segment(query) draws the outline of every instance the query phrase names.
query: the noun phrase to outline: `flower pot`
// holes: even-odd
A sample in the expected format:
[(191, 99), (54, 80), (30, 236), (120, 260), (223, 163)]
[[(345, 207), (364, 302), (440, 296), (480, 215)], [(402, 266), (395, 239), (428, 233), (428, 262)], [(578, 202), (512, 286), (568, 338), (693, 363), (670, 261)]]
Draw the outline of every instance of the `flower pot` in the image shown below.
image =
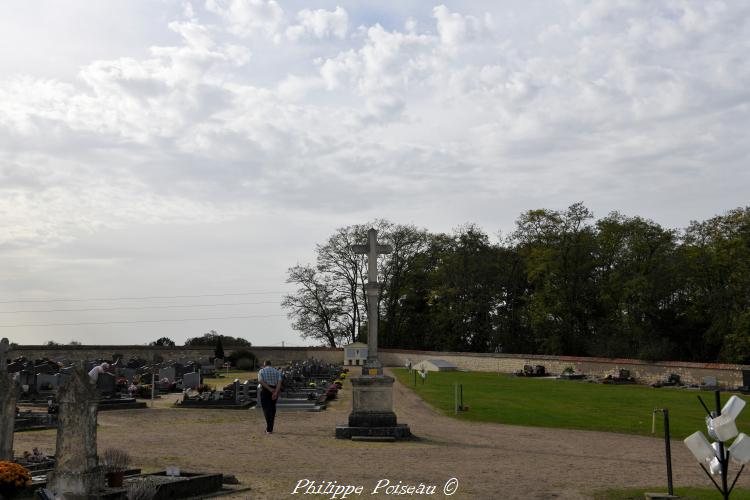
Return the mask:
[(124, 471), (118, 471), (114, 472), (110, 472), (106, 473), (106, 476), (108, 487), (114, 488), (123, 486)]

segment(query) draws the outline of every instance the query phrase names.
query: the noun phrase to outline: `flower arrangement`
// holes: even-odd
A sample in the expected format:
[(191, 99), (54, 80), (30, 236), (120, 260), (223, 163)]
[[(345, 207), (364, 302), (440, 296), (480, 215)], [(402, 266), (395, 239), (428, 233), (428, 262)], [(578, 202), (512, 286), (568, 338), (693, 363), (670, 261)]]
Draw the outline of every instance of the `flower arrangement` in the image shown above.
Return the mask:
[(130, 462), (130, 457), (128, 453), (123, 450), (116, 448), (108, 448), (103, 453), (101, 461), (106, 472), (118, 472), (126, 470)]
[(205, 392), (209, 392), (213, 390), (213, 389), (210, 385), (204, 384), (199, 384), (195, 389), (199, 394), (203, 394)]
[(9, 497), (17, 493), (32, 484), (32, 479), (28, 470), (19, 464), (7, 461), (0, 461), (0, 495)]
[(101, 466), (103, 467), (108, 483), (109, 487), (121, 487), (125, 470), (126, 470), (131, 460), (129, 454), (123, 450), (116, 448), (107, 448), (104, 452), (101, 458)]

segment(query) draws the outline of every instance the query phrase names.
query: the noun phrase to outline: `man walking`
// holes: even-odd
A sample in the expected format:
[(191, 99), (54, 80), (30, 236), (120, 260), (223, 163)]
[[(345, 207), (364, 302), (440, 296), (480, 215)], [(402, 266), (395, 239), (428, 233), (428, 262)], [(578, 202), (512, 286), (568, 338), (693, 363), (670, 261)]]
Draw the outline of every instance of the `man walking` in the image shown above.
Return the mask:
[(258, 374), (258, 380), (261, 387), (260, 400), (267, 426), (265, 432), (269, 434), (273, 432), (274, 423), (276, 412), (276, 406), (278, 398), (282, 385), (282, 376), (280, 371), (273, 367), (270, 360), (266, 360), (263, 367)]

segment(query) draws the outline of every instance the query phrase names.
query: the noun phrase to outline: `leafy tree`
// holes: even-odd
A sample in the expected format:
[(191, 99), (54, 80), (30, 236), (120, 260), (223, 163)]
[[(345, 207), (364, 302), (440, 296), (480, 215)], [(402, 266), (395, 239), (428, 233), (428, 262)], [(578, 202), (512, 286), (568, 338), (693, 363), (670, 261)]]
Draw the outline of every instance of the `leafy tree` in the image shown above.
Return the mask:
[(215, 347), (219, 338), (221, 338), (223, 345), (230, 347), (251, 347), (251, 342), (243, 338), (224, 335), (221, 335), (214, 330), (210, 330), (210, 331), (201, 336), (187, 339), (184, 345), (189, 346)]
[(227, 356), (226, 360), (236, 367), (244, 369), (250, 369), (239, 365), (245, 365), (249, 364), (251, 369), (254, 366), (258, 366), (257, 358), (251, 351), (244, 349), (234, 350), (230, 355)]
[(155, 341), (150, 343), (150, 345), (155, 346), (164, 346), (173, 347), (177, 344), (174, 341), (169, 338), (165, 337), (161, 337)]
[(283, 301), (294, 327), (304, 335), (333, 346), (364, 338), (367, 332), (366, 257), (352, 253), (351, 245), (363, 242), (370, 225), (379, 229), (379, 239), (394, 246), (394, 253), (378, 257), (381, 296), (378, 306), (382, 347), (490, 352), (535, 353), (750, 363), (750, 208), (739, 208), (702, 222), (692, 222), (684, 232), (664, 228), (646, 218), (625, 216), (615, 212), (597, 221), (584, 205), (578, 202), (564, 210), (533, 209), (520, 215), (511, 237), (493, 244), (478, 226), (467, 224), (448, 236), (382, 221), (342, 228), (316, 249), (316, 263), (290, 268), (288, 281), (299, 287)]
[(699, 358), (708, 359), (719, 358), (726, 361), (739, 362), (750, 362), (750, 322), (748, 317), (750, 306), (750, 207), (736, 209), (702, 222), (692, 222), (685, 234), (683, 247), (688, 271), (686, 292), (690, 306), (687, 313), (695, 326), (694, 332), (701, 338), (691, 337), (691, 343)]
[(595, 308), (596, 292), (594, 282), (595, 263), (593, 257), (595, 248), (594, 229), (587, 223), (594, 215), (580, 203), (575, 203), (565, 211), (535, 210), (523, 213), (517, 222), (517, 229), (513, 236), (517, 242), (519, 252), (526, 263), (527, 277), (530, 287), (528, 302), (530, 321), (538, 346), (538, 351), (553, 354), (564, 354), (581, 355), (586, 353), (592, 332), (591, 318)]
[(299, 265), (289, 269), (287, 282), (298, 285), (297, 291), (284, 297), (281, 305), (287, 309), (293, 328), (299, 331), (303, 337), (319, 340), (332, 347), (345, 343), (365, 340), (368, 300), (365, 289), (368, 280), (367, 271), (367, 256), (353, 252), (352, 246), (367, 241), (367, 233), (370, 227), (377, 228), (379, 241), (390, 244), (394, 249), (393, 253), (379, 256), (378, 265), (381, 293), (378, 311), (385, 300), (384, 338), (398, 333), (400, 321), (396, 304), (399, 297), (397, 292), (389, 293), (392, 284), (396, 283), (396, 289), (411, 256), (426, 242), (426, 232), (410, 226), (395, 225), (385, 220), (376, 220), (369, 224), (355, 225), (337, 229), (325, 244), (316, 246), (316, 265)]
[(639, 357), (647, 359), (669, 359), (679, 351), (681, 331), (678, 311), (682, 284), (679, 272), (676, 231), (666, 230), (654, 222), (637, 217), (629, 218), (615, 212), (597, 222), (597, 272), (596, 276), (599, 302), (597, 314), (595, 318), (597, 333), (591, 352), (597, 355)]

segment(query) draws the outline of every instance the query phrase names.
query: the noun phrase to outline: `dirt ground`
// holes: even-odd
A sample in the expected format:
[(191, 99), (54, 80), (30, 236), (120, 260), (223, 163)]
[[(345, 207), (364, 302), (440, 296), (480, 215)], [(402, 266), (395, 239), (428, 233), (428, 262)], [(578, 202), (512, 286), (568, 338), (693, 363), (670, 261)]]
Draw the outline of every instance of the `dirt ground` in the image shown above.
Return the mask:
[[(278, 415), (275, 434), (265, 435), (262, 411), (173, 409), (169, 407), (180, 395), (163, 397), (153, 409), (103, 412), (99, 416), (98, 442), (100, 451), (109, 447), (122, 447), (133, 456), (133, 466), (152, 472), (175, 464), (185, 471), (216, 472), (234, 475), (252, 490), (229, 498), (264, 499), (302, 498), (302, 488), (292, 497), (296, 485), (305, 479), (319, 484), (336, 481), (338, 485), (362, 486), (362, 492), (346, 498), (387, 498), (520, 499), (549, 498), (572, 499), (592, 498), (595, 492), (610, 488), (663, 486), (659, 490), (667, 491), (663, 439), (607, 433), (535, 428), (459, 421), (440, 415), (408, 389), (396, 382), (394, 389), (394, 406), (400, 422), (408, 423), (417, 440), (392, 443), (362, 443), (334, 439), (335, 424), (346, 423), (351, 407), (351, 387), (347, 384), (337, 400), (322, 412), (283, 412)], [(672, 441), (674, 480), (676, 486), (711, 485), (681, 441)], [(16, 455), (37, 446), (47, 453), (54, 453), (55, 431), (15, 433)], [(372, 495), (380, 480), (389, 480), (391, 485), (436, 486), (434, 495), (385, 494), (383, 489)], [(450, 490), (455, 477), (458, 489), (450, 497), (443, 492), (447, 482)], [(746, 474), (737, 485), (750, 488), (750, 478)], [(305, 495), (309, 498), (331, 498), (324, 496)]]

